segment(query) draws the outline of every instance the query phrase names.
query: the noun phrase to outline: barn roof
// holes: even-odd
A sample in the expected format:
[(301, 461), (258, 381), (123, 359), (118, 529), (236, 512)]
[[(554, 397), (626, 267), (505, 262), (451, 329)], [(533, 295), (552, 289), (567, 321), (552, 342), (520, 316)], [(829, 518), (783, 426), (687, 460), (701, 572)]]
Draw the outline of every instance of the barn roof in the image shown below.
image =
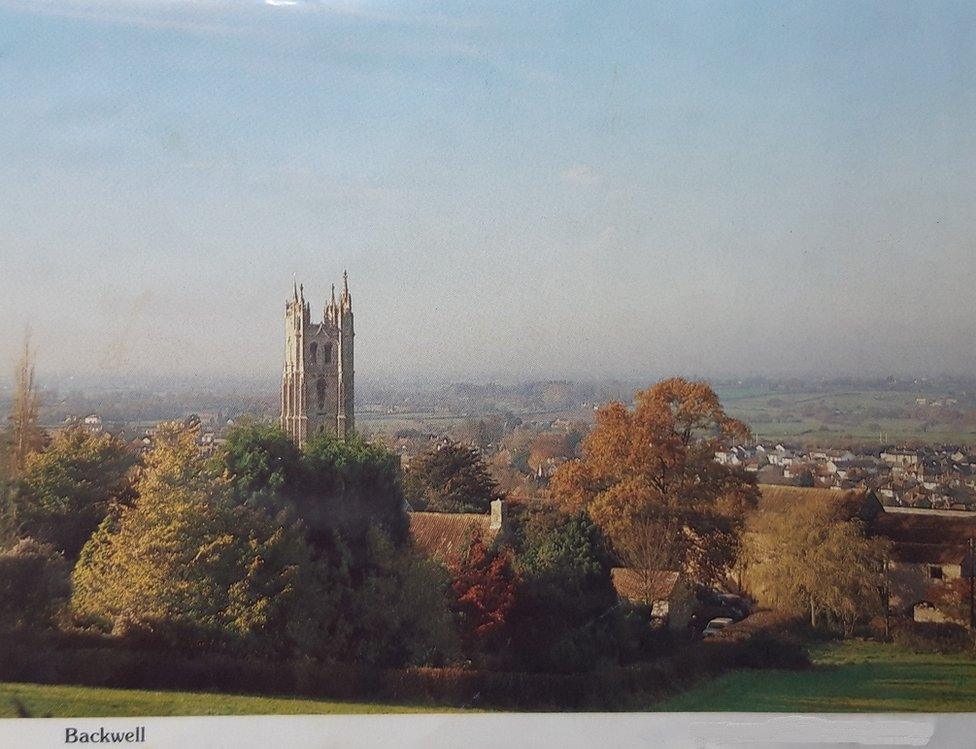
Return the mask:
[(910, 564), (944, 564), (961, 565), (965, 559), (967, 550), (965, 547), (934, 544), (912, 543), (894, 543), (891, 548), (890, 556), (893, 561)]
[(935, 514), (885, 512), (876, 517), (870, 527), (874, 534), (883, 536), (895, 542), (905, 542), (909, 543), (955, 545), (966, 546), (971, 538), (976, 538), (976, 517), (961, 513), (957, 516), (950, 516)]
[(970, 538), (976, 538), (976, 517), (961, 514), (954, 516), (939, 514), (885, 512), (878, 515), (870, 525), (870, 532), (874, 535), (889, 539), (892, 543), (892, 559), (908, 563), (960, 564), (966, 555)]
[(799, 504), (814, 501), (823, 501), (838, 506), (846, 518), (851, 519), (856, 517), (868, 521), (884, 510), (873, 492), (866, 490), (852, 490), (840, 491), (831, 489), (813, 488), (764, 484), (760, 484), (759, 511), (787, 510)]
[(491, 528), (491, 516), (487, 514), (460, 513), (408, 512), (409, 530), (414, 545), (428, 556), (445, 562), (456, 554), (460, 553), (473, 535), (479, 534), (488, 542), (493, 541), (499, 530)]

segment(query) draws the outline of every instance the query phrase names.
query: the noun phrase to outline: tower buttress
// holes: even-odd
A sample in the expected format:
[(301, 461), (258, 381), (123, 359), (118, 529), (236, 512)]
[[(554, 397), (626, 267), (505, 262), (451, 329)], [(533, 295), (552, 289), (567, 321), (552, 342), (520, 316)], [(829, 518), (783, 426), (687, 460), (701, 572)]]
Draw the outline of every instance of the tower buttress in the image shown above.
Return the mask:
[(337, 421), (337, 431), (340, 436), (351, 435), (355, 430), (355, 419), (354, 410), (355, 400), (354, 377), (354, 329), (351, 297), (348, 286), (348, 272), (343, 272), (343, 289), (340, 302), (339, 319), (339, 406)]
[(304, 444), (307, 437), (306, 381), (304, 355), (306, 333), (310, 320), (309, 308), (296, 284), (293, 290), (293, 299), (285, 304), (285, 349), (281, 401), (281, 427), (300, 445)]

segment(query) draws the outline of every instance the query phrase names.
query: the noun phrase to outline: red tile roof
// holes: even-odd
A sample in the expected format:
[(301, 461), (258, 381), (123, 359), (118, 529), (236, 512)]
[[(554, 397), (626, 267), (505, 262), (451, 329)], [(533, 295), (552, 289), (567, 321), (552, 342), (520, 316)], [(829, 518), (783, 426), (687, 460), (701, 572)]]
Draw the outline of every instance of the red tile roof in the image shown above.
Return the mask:
[(653, 573), (653, 577), (650, 582), (650, 601), (645, 601), (645, 587), (644, 576), (640, 571), (630, 568), (618, 568), (611, 569), (612, 582), (619, 597), (635, 603), (652, 602), (666, 600), (670, 598), (680, 578), (680, 573), (675, 571), (661, 571)]

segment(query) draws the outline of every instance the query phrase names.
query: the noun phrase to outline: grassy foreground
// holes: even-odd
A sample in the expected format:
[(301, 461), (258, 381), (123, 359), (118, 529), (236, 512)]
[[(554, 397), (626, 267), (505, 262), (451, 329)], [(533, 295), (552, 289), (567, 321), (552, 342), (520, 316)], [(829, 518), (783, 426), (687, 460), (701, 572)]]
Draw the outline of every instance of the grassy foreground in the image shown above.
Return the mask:
[[(965, 655), (916, 654), (898, 646), (867, 642), (846, 642), (816, 646), (811, 653), (815, 668), (807, 671), (745, 670), (731, 672), (705, 682), (684, 693), (649, 707), (652, 711), (821, 712), (976, 712), (976, 659)], [(203, 693), (88, 688), (76, 686), (0, 683), (0, 718), (18, 717), (21, 706), (31, 717), (112, 717), (137, 716), (351, 714), (375, 713), (452, 712), (456, 710), (427, 706)]]
[(705, 682), (693, 689), (651, 707), (654, 711), (827, 712), (976, 712), (976, 658), (964, 655), (916, 654), (898, 646), (867, 642), (846, 642), (815, 647), (810, 654), (815, 666), (810, 672), (737, 670)]
[(207, 693), (106, 689), (73, 686), (0, 683), (0, 718), (20, 717), (19, 705), (32, 717), (109, 717), (225, 715), (264, 715), (399, 713), (422, 712), (458, 712), (454, 710), (424, 706), (410, 706), (373, 703), (342, 702), (282, 697), (248, 696)]

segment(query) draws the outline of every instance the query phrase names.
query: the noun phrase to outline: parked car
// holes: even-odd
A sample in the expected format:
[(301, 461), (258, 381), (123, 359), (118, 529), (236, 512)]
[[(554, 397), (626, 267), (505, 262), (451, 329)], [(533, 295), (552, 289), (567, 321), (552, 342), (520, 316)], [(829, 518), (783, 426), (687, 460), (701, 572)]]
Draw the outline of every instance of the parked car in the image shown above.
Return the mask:
[(751, 612), (751, 606), (749, 601), (742, 596), (728, 593), (718, 595), (721, 603), (725, 608), (729, 610), (729, 616), (737, 622), (747, 617)]
[(728, 617), (718, 617), (709, 621), (702, 633), (702, 637), (709, 637), (719, 633), (728, 626), (734, 623), (733, 619)]
[(727, 617), (739, 622), (751, 613), (751, 603), (742, 596), (723, 592), (714, 588), (702, 586), (696, 592), (696, 597), (699, 603), (698, 612), (701, 619), (709, 620), (718, 617)]

